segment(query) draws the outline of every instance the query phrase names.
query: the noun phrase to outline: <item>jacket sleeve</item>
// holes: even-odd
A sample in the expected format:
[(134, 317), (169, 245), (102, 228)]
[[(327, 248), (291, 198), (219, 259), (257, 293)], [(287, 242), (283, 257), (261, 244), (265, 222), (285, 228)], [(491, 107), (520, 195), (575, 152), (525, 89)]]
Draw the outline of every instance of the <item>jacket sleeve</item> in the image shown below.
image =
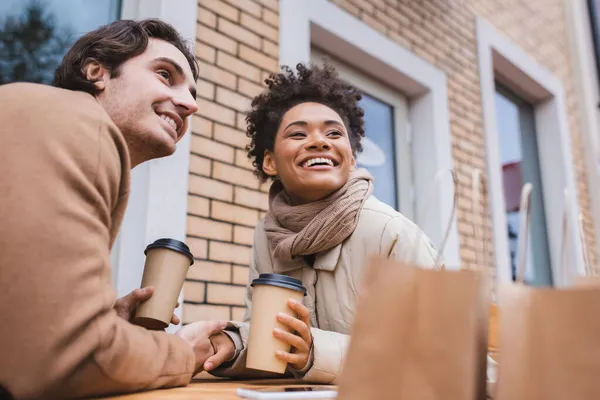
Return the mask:
[(379, 250), (379, 255), (392, 258), (403, 262), (410, 263), (427, 268), (431, 268), (436, 265), (436, 261), (443, 264), (443, 260), (437, 260), (438, 254), (431, 241), (421, 229), (415, 224), (404, 216), (400, 215), (389, 220), (384, 229), (381, 236)]
[[(4, 320), (0, 330), (2, 360), (0, 370), (0, 383), (17, 398), (80, 398), (163, 387), (181, 386), (189, 383), (196, 361), (192, 348), (180, 338), (163, 332), (151, 332), (119, 318), (113, 308), (116, 295), (112, 287), (109, 261), (114, 208), (123, 192), (120, 188), (122, 168), (128, 168), (127, 153), (123, 139), (115, 128), (87, 114), (75, 119), (66, 114), (54, 116), (57, 122), (45, 120), (38, 125), (24, 125), (14, 130), (15, 138), (2, 134), (6, 140), (0, 153), (0, 169), (11, 176), (11, 180), (0, 180), (3, 195), (0, 201), (0, 238), (2, 242), (1, 268), (10, 284), (3, 279), (0, 312)], [(41, 115), (33, 120), (44, 120)], [(38, 128), (39, 134), (30, 134)]]

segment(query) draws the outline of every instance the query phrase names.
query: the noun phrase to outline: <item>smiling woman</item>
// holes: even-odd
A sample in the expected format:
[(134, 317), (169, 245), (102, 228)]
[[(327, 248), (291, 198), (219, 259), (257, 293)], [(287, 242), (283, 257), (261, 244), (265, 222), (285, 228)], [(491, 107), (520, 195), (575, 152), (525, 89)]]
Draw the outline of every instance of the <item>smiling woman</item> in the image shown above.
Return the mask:
[[(402, 215), (373, 196), (373, 178), (366, 170), (357, 168), (356, 156), (362, 149), (361, 140), (364, 135), (363, 111), (359, 106), (361, 95), (357, 89), (341, 81), (333, 67), (326, 65), (322, 67), (299, 64), (295, 72), (285, 66), (282, 72), (267, 79), (268, 90), (254, 99), (247, 120), (247, 133), (251, 140), (248, 153), (260, 179), (273, 181), (270, 191), (270, 210), (255, 230), (249, 282), (264, 273), (285, 274), (301, 280), (307, 291), (303, 304), (290, 303), (289, 308), (300, 317), (279, 320), (297, 334), (284, 334), (276, 329), (272, 335), (292, 346), (292, 351), (274, 354), (288, 364), (287, 375), (313, 382), (331, 383), (335, 381), (341, 368), (358, 298), (366, 260), (373, 255), (381, 255), (405, 261), (414, 256), (416, 264), (432, 267), (438, 255), (419, 228)], [(214, 338), (217, 354), (205, 364), (205, 369), (218, 376), (250, 377), (274, 377), (278, 376), (247, 369), (245, 361), (252, 302), (252, 287), (248, 285), (246, 300), (247, 310), (243, 322), (231, 322), (223, 333)]]

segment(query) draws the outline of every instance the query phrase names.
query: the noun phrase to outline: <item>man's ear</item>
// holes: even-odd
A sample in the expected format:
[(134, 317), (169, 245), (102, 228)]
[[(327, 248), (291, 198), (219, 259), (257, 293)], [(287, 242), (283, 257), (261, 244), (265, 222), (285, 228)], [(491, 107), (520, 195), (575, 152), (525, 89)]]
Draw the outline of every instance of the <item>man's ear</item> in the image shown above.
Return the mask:
[(277, 175), (277, 169), (274, 157), (274, 155), (271, 151), (267, 150), (265, 150), (263, 162), (262, 167), (263, 172), (272, 177), (278, 176)]
[(92, 58), (88, 58), (83, 67), (83, 72), (87, 80), (93, 83), (96, 88), (100, 91), (104, 90), (106, 86), (106, 82), (109, 78), (110, 75), (108, 70), (101, 64), (96, 60)]

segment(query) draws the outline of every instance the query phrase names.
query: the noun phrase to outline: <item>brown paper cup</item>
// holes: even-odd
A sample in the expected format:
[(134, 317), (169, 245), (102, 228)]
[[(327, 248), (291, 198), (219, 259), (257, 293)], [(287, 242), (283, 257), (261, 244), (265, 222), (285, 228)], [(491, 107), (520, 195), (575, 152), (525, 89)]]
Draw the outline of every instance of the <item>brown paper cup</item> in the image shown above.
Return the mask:
[(185, 243), (172, 239), (159, 239), (147, 247), (145, 251), (146, 257), (141, 287), (154, 286), (154, 292), (152, 297), (138, 306), (133, 323), (152, 330), (161, 330), (166, 328), (169, 324), (190, 265), (194, 262), (193, 256)]
[(252, 306), (246, 365), (247, 368), (284, 374), (287, 366), (286, 362), (278, 359), (275, 355), (276, 350), (290, 351), (291, 346), (273, 336), (273, 329), (278, 328), (290, 332), (289, 328), (277, 321), (277, 314), (281, 312), (296, 317), (292, 310), (287, 305), (288, 300), (293, 299), (301, 303), (307, 291), (299, 280), (288, 276), (275, 274), (262, 274), (253, 281)]

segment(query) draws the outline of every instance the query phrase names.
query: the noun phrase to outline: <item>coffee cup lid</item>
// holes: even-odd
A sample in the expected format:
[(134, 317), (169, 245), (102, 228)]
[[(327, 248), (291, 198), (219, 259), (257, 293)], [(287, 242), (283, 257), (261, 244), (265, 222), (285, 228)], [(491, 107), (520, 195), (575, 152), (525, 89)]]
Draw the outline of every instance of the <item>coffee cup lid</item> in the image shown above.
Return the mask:
[(263, 273), (257, 278), (252, 281), (251, 286), (258, 285), (268, 285), (277, 286), (294, 290), (299, 291), (306, 295), (306, 288), (303, 286), (301, 281), (295, 278), (289, 276), (277, 274), (265, 274)]
[(164, 248), (176, 251), (188, 257), (190, 261), (190, 265), (194, 265), (194, 258), (189, 248), (185, 243), (175, 239), (166, 238), (162, 238), (155, 241), (147, 246), (144, 252), (145, 256), (147, 254), (148, 250), (158, 248)]

